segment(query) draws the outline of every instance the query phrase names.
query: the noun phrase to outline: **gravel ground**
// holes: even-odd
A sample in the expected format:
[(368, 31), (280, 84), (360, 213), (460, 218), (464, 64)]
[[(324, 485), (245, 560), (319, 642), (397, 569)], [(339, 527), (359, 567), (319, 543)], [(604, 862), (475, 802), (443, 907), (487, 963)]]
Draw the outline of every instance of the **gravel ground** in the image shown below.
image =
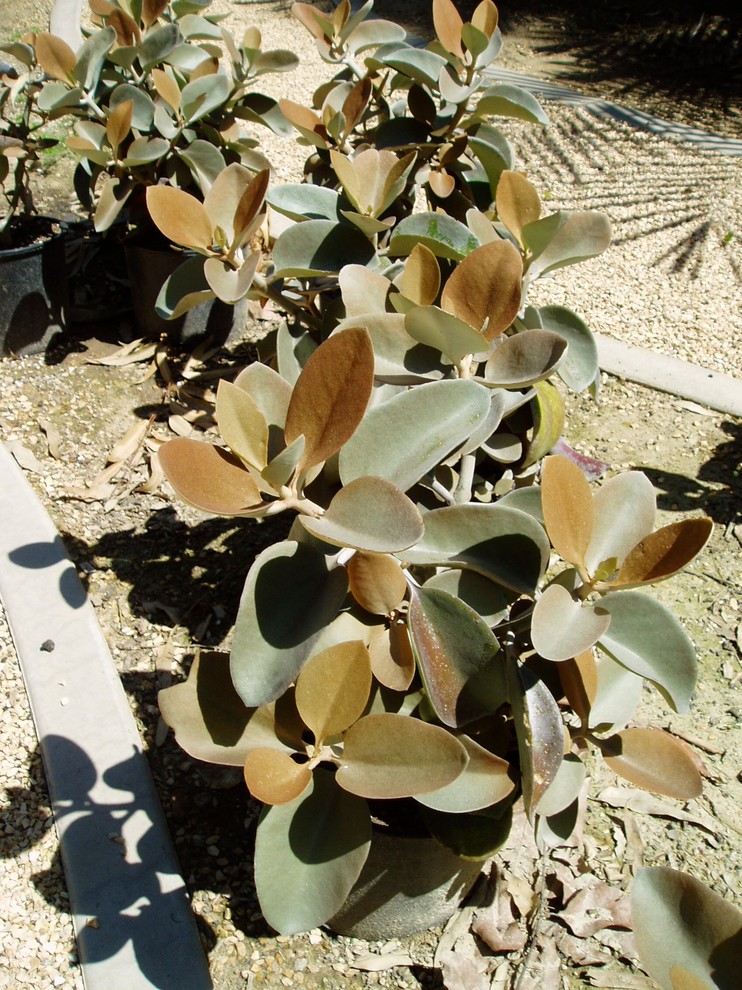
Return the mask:
[[(248, 826), (256, 812), (241, 788), (208, 787), (170, 740), (157, 739), (157, 684), (188, 669), (194, 643), (223, 646), (255, 539), (255, 526), (205, 518), (159, 495), (125, 494), (103, 506), (67, 497), (67, 488), (98, 475), (108, 451), (134, 421), (134, 411), (161, 401), (153, 382), (141, 383), (141, 366), (113, 369), (85, 363), (79, 354), (58, 355), (48, 364), (42, 357), (0, 362), (0, 434), (5, 442), (18, 439), (39, 461), (27, 475), (55, 520), (84, 579), (140, 724), (204, 937), (217, 990), (262, 986), (324, 988), (433, 986), (432, 960), (438, 933), (374, 947), (316, 932), (291, 938), (273, 938), (261, 918), (250, 886)], [(552, 127), (542, 134), (514, 124), (510, 129), (519, 161), (543, 193), (546, 208), (593, 208), (608, 211), (615, 226), (615, 243), (602, 259), (558, 272), (533, 301), (568, 304), (596, 330), (741, 378), (740, 262), (742, 163), (674, 144), (576, 110), (550, 105)], [(739, 771), (740, 737), (739, 590), (735, 585), (742, 534), (739, 515), (742, 424), (645, 389), (606, 379), (599, 408), (580, 398), (571, 404), (569, 440), (617, 466), (640, 466), (648, 471), (667, 514), (705, 509), (718, 522), (712, 544), (693, 574), (665, 585), (662, 594), (682, 615), (700, 650), (703, 673), (695, 714), (672, 725), (705, 741), (710, 777), (705, 795), (688, 811), (715, 821), (714, 830), (652, 816), (640, 816), (645, 863), (691, 864), (695, 873), (725, 895), (739, 897)], [(0, 827), (0, 986), (79, 989), (82, 985), (35, 735), (6, 622), (0, 614), (0, 674), (5, 684), (0, 731), (3, 818)], [(266, 47), (292, 47), (302, 57), (299, 71), (270, 81), (274, 95), (308, 94), (326, 74), (312, 45), (281, 4), (233, 5), (217, 0), (237, 24), (260, 23)], [(618, 853), (612, 839), (617, 813), (594, 804), (591, 813), (593, 868), (609, 876)], [(275, 142), (269, 149), (278, 181), (297, 178), (305, 152), (295, 145)], [(371, 948), (377, 954), (407, 953), (414, 964), (369, 973), (359, 967)], [(53, 422), (60, 434), (59, 456), (52, 457), (38, 418)], [(42, 194), (58, 199), (51, 176)], [(143, 477), (135, 466), (128, 488)], [(586, 985), (572, 973), (569, 986)], [(524, 69), (521, 41), (517, 67)]]

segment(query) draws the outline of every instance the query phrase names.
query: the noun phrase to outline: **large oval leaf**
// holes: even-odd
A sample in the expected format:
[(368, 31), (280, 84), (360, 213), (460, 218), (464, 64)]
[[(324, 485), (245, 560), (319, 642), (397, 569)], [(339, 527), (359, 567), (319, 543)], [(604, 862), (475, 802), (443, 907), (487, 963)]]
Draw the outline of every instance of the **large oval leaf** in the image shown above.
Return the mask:
[(577, 465), (564, 456), (548, 456), (542, 466), (541, 503), (545, 527), (554, 548), (563, 559), (581, 569), (586, 569), (585, 559), (592, 535), (595, 521), (595, 509), (592, 493), (584, 474)]
[(216, 410), (216, 418), (222, 437), (236, 455), (259, 470), (267, 465), (268, 438), (268, 425), (252, 396), (245, 390), (226, 380), (221, 380), (217, 389)]
[(231, 668), (234, 685), (246, 705), (256, 707), (276, 699), (294, 681), (302, 667), (322, 646), (321, 637), (337, 614), (347, 593), (347, 581), (344, 569), (336, 566), (322, 554), (305, 545), (284, 540), (259, 554), (247, 576), (235, 625), (235, 634), (231, 654)]
[(171, 241), (182, 246), (205, 252), (211, 250), (213, 238), (212, 224), (203, 204), (192, 195), (168, 185), (149, 186), (146, 191), (147, 209), (153, 221), (162, 233)]
[(469, 380), (447, 380), (422, 385), (404, 392), (369, 410), (355, 433), (341, 451), (339, 459), (340, 476), (344, 484), (368, 474), (386, 478), (403, 491), (407, 490), (444, 459), (463, 442), (489, 412), (490, 402), (488, 389)]
[(407, 586), (405, 575), (398, 561), (387, 554), (371, 553), (359, 551), (352, 556), (347, 566), (351, 593), (359, 604), (370, 613), (380, 615), (388, 615), (400, 606), (406, 594)]
[(396, 226), (389, 245), (389, 253), (394, 256), (409, 256), (417, 244), (423, 244), (436, 256), (460, 261), (479, 246), (479, 241), (465, 225), (445, 214), (433, 213), (418, 213), (404, 219)]
[(340, 220), (340, 198), (338, 192), (330, 188), (304, 183), (289, 183), (272, 188), (266, 198), (272, 208), (296, 221), (312, 219), (322, 219), (336, 222)]
[(468, 762), (467, 752), (457, 738), (442, 728), (405, 715), (385, 713), (365, 716), (357, 721), (345, 734), (342, 761), (336, 775), (337, 783), (347, 791), (368, 798), (391, 799), (413, 796), (436, 790), (449, 784), (462, 773)]
[[(742, 951), (742, 911), (691, 876), (665, 867), (640, 869), (634, 881), (631, 897), (633, 929), (639, 955), (644, 969), (663, 990), (688, 990), (703, 987), (709, 990), (735, 990), (739, 985), (739, 963)], [(686, 971), (696, 982), (678, 983), (672, 978), (679, 969)]]
[(264, 809), (258, 822), (255, 851), (255, 882), (261, 909), (267, 922), (281, 934), (292, 934), (313, 929), (324, 923), (340, 909), (356, 881), (367, 858), (371, 837), (371, 822), (366, 802), (337, 786), (331, 774), (322, 770), (315, 770), (309, 789), (299, 798), (289, 804)]
[(328, 737), (343, 732), (361, 716), (368, 701), (372, 682), (371, 666), (367, 648), (361, 640), (336, 644), (315, 655), (303, 668), (296, 682), (296, 706), (302, 718), (315, 737), (315, 744), (319, 745)]
[(496, 189), (496, 209), (500, 220), (522, 245), (522, 230), (524, 226), (539, 219), (541, 211), (541, 204), (537, 190), (524, 173), (508, 170), (503, 170)]
[(514, 785), (508, 774), (509, 765), (506, 761), (490, 752), (466, 735), (458, 736), (470, 759), (465, 770), (453, 783), (430, 794), (417, 796), (416, 800), (427, 807), (443, 812), (459, 814), (480, 810), (494, 805), (508, 797), (514, 791)]
[(560, 661), (571, 659), (592, 648), (605, 633), (610, 624), (611, 618), (599, 605), (593, 606), (575, 602), (567, 589), (557, 584), (553, 584), (545, 590), (535, 606), (532, 619), (531, 634), (533, 645), (539, 655), (547, 660)]
[(534, 96), (527, 91), (511, 84), (505, 83), (499, 83), (487, 89), (483, 92), (477, 105), (477, 115), (490, 115), (511, 117), (546, 126), (549, 122), (548, 117)]
[(620, 565), (628, 553), (653, 530), (656, 513), (656, 497), (651, 482), (642, 472), (631, 471), (614, 477), (603, 483), (594, 495), (595, 520), (589, 546), (585, 555), (585, 564), (592, 575), (605, 560), (613, 560), (615, 565)]
[(702, 793), (702, 779), (696, 758), (684, 742), (659, 729), (644, 727), (631, 727), (599, 741), (600, 750), (609, 768), (622, 777), (638, 787), (684, 801), (697, 797)]
[(586, 776), (586, 769), (579, 757), (573, 754), (566, 754), (563, 759), (552, 782), (539, 801), (535, 809), (538, 815), (549, 817), (559, 814), (569, 807), (578, 797)]
[(469, 570), (439, 569), (436, 574), (425, 582), (424, 587), (442, 590), (454, 595), (478, 613), (490, 627), (495, 626), (506, 616), (509, 598), (502, 587), (480, 574)]
[(373, 349), (367, 332), (359, 328), (352, 328), (326, 340), (309, 358), (296, 383), (286, 416), (285, 435), (286, 443), (290, 444), (301, 435), (305, 436), (305, 447), (300, 466), (304, 470), (322, 462), (338, 451), (354, 432), (364, 416), (373, 385), (374, 365)]
[(416, 546), (399, 555), (409, 563), (470, 568), (519, 593), (533, 594), (546, 568), (550, 549), (547, 537), (541, 525), (533, 517), (518, 509), (504, 506), (471, 504), (459, 506), (445, 506), (424, 515), (425, 533)]
[(439, 719), (452, 728), (459, 727), (496, 710), (507, 698), (503, 661), (497, 639), (482, 618), (470, 607), (448, 592), (430, 588), (417, 588), (412, 591), (408, 622), (413, 649), (428, 697)]
[[(539, 254), (531, 262), (526, 271), (525, 280), (529, 283), (546, 273), (587, 259), (599, 255), (607, 249), (611, 240), (611, 227), (609, 219), (605, 214), (594, 211), (569, 213), (565, 222), (561, 224)], [(529, 225), (523, 232), (524, 239), (529, 243)], [(533, 227), (543, 224), (543, 221), (536, 221)]]
[(378, 553), (391, 553), (403, 550), (417, 542), (423, 534), (423, 520), (416, 506), (399, 488), (382, 478), (365, 476), (356, 479), (345, 486), (335, 495), (324, 515), (319, 518), (305, 516), (299, 517), (305, 528), (320, 539), (333, 545)]
[(675, 710), (682, 713), (688, 711), (697, 676), (697, 661), (693, 644), (675, 616), (666, 606), (641, 592), (627, 591), (607, 594), (600, 605), (611, 614), (611, 623), (606, 633), (602, 635), (599, 644), (611, 656), (632, 671), (646, 678), (656, 685)]
[(484, 377), (489, 384), (510, 389), (522, 389), (534, 384), (551, 375), (560, 363), (567, 348), (567, 342), (560, 335), (539, 329), (523, 330), (500, 341), (485, 365)]
[(497, 240), (476, 248), (456, 267), (444, 287), (441, 298), (442, 308), (482, 333), (487, 340), (492, 340), (508, 328), (519, 311), (521, 300), (522, 263), (519, 252), (508, 240)]
[(708, 517), (696, 519), (689, 519), (668, 525), (650, 534), (634, 547), (625, 558), (613, 583), (612, 587), (623, 587), (654, 583), (668, 578), (684, 568), (704, 547), (711, 535), (713, 523)]
[(373, 673), (379, 683), (395, 692), (406, 692), (414, 679), (416, 669), (406, 623), (401, 620), (396, 620), (371, 641), (369, 648)]
[(404, 319), (406, 332), (414, 339), (439, 351), (452, 362), (457, 363), (467, 355), (478, 353), (487, 350), (487, 342), (479, 332), (460, 319), (434, 306), (417, 306), (407, 312)]
[(347, 264), (357, 264), (375, 267), (378, 263), (373, 245), (357, 227), (344, 223), (336, 223), (330, 220), (308, 220), (290, 227), (277, 238), (273, 251), (273, 260), (276, 276), (286, 277), (291, 276), (307, 277), (338, 273)]
[(584, 322), (570, 310), (563, 306), (553, 305), (538, 308), (538, 314), (541, 327), (563, 336), (568, 344), (568, 350), (559, 366), (558, 374), (569, 387), (577, 392), (587, 389), (595, 380), (599, 372), (597, 344), (592, 333)]
[(158, 451), (158, 458), (166, 476), (179, 496), (189, 504), (205, 512), (229, 516), (250, 515), (253, 508), (262, 502), (262, 497), (256, 484), (240, 460), (228, 451), (208, 443), (187, 438), (175, 438), (162, 445)]

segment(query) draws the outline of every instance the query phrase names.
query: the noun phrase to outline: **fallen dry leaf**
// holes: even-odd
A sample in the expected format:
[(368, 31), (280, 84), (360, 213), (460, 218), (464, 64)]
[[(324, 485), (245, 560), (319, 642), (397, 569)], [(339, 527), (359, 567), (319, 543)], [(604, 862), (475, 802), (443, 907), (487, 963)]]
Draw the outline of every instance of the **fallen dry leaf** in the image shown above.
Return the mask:
[(44, 417), (39, 417), (37, 421), (46, 438), (48, 451), (49, 455), (58, 461), (61, 457), (61, 438), (58, 430), (52, 422)]
[(568, 902), (565, 908), (560, 912), (559, 917), (569, 928), (574, 935), (583, 938), (590, 936), (607, 927), (631, 928), (629, 895), (625, 891), (602, 882), (597, 882), (578, 891)]
[(597, 796), (597, 800), (614, 807), (623, 808), (639, 813), (668, 818), (680, 821), (686, 821), (699, 827), (714, 835), (721, 834), (717, 823), (709, 816), (702, 816), (686, 811), (663, 800), (656, 798), (645, 792), (629, 788), (607, 787)]
[(470, 956), (458, 951), (448, 951), (442, 954), (439, 963), (447, 990), (489, 990), (490, 982), (487, 972), (487, 964), (481, 956)]
[(406, 953), (391, 953), (384, 955), (373, 953), (369, 953), (364, 955), (357, 957), (349, 964), (351, 968), (367, 972), (381, 972), (388, 969), (399, 967), (408, 967), (413, 965), (413, 959)]
[(32, 452), (19, 440), (6, 441), (6, 447), (22, 469), (36, 473), (41, 475), (45, 473), (45, 468)]

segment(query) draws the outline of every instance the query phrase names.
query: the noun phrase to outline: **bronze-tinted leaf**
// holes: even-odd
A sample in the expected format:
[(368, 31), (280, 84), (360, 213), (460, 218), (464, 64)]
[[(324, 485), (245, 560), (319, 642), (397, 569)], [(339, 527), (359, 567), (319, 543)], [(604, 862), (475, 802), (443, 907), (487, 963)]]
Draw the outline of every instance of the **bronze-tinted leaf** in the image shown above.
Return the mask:
[(563, 759), (564, 745), (564, 730), (561, 716), (557, 703), (545, 683), (536, 676), (533, 671), (516, 660), (512, 660), (507, 666), (507, 678), (514, 725), (520, 758), (521, 782), (526, 813), (531, 818), (540, 800), (555, 778)]
[(146, 191), (147, 209), (154, 223), (167, 238), (177, 244), (207, 253), (212, 247), (213, 230), (211, 221), (203, 204), (193, 196), (184, 191), (168, 185), (149, 186)]
[(524, 226), (539, 219), (541, 212), (541, 204), (536, 188), (523, 173), (504, 169), (499, 179), (496, 192), (496, 207), (499, 218), (522, 246), (522, 230)]
[(498, 10), (495, 4), (490, 0), (481, 0), (472, 15), (471, 22), (473, 26), (484, 33), (487, 37), (491, 38), (498, 25)]
[(181, 91), (175, 79), (167, 72), (161, 69), (152, 68), (152, 79), (156, 90), (159, 96), (176, 112), (180, 111), (181, 99)]
[(436, 34), (443, 47), (449, 52), (463, 59), (463, 50), (461, 44), (461, 33), (463, 25), (463, 21), (456, 8), (451, 0), (433, 0), (433, 21)]
[(312, 779), (312, 772), (307, 765), (295, 762), (290, 755), (280, 750), (268, 748), (260, 748), (251, 751), (247, 756), (244, 766), (244, 776), (246, 785), (254, 798), (268, 805), (279, 805), (286, 804), (296, 799), (305, 791)]
[(696, 759), (685, 743), (662, 730), (643, 727), (627, 728), (600, 742), (601, 752), (607, 764), (614, 772), (638, 787), (681, 800), (689, 800), (700, 795), (702, 790), (702, 780)]
[(377, 680), (392, 691), (403, 692), (407, 691), (413, 681), (416, 669), (406, 623), (398, 619), (371, 641), (369, 651), (373, 673)]
[(577, 465), (564, 456), (548, 456), (542, 464), (541, 499), (545, 527), (555, 550), (564, 560), (581, 569), (585, 568), (585, 557), (593, 532), (595, 512), (591, 489), (583, 473)]
[(357, 602), (365, 609), (373, 614), (388, 615), (401, 604), (406, 594), (407, 584), (404, 573), (398, 561), (390, 555), (357, 551), (347, 564), (350, 590)]
[(592, 648), (608, 629), (611, 620), (609, 614), (598, 605), (593, 606), (575, 601), (569, 591), (559, 584), (551, 584), (545, 591), (534, 607), (531, 631), (533, 646), (541, 657), (553, 661), (566, 661)]
[(262, 208), (269, 182), (269, 170), (264, 170), (255, 175), (244, 166), (233, 162), (220, 172), (204, 199), (204, 205), (213, 228), (220, 227), (225, 233), (230, 246), (241, 246), (244, 242), (248, 231)]
[(170, 0), (143, 0), (142, 5), (141, 20), (145, 28), (149, 27), (165, 10), (168, 6)]
[(303, 668), (296, 682), (296, 702), (299, 713), (319, 744), (328, 737), (343, 732), (361, 716), (368, 701), (372, 678), (369, 652), (362, 641), (352, 641), (334, 645), (318, 653)]
[(180, 497), (189, 504), (203, 511), (223, 515), (249, 515), (251, 509), (261, 503), (262, 498), (257, 485), (239, 459), (227, 451), (208, 443), (187, 438), (176, 438), (165, 443), (158, 451), (158, 458), (167, 478)]
[(453, 735), (442, 728), (405, 715), (385, 713), (365, 716), (357, 721), (345, 734), (342, 761), (336, 775), (337, 783), (347, 791), (368, 798), (392, 799), (412, 796), (437, 790), (449, 784), (462, 773), (468, 762), (468, 756), (464, 747)]
[[(631, 901), (634, 936), (642, 966), (662, 990), (694, 990), (698, 987), (707, 987), (711, 990), (735, 990), (739, 987), (740, 963), (742, 956), (742, 910), (689, 875), (663, 867), (639, 870), (633, 884)], [(681, 969), (696, 978), (694, 983), (677, 983)]]
[(221, 380), (217, 389), (216, 410), (216, 419), (222, 437), (233, 452), (242, 460), (260, 470), (266, 466), (268, 449), (268, 425), (253, 398), (247, 391), (228, 381)]
[(136, 21), (124, 10), (119, 8), (114, 8), (107, 17), (107, 24), (114, 29), (116, 33), (117, 44), (123, 46), (128, 46), (139, 45), (141, 38), (141, 33), (140, 28)]
[(665, 526), (644, 538), (626, 557), (615, 580), (611, 582), (614, 587), (624, 587), (657, 582), (670, 577), (685, 567), (700, 551), (710, 538), (713, 527), (711, 519), (705, 517), (696, 519), (688, 519)]
[(291, 12), (315, 38), (321, 41), (327, 38), (331, 38), (333, 34), (333, 28), (332, 21), (323, 14), (318, 11), (312, 4), (300, 2), (292, 3)]
[(463, 320), (475, 329), (482, 332), (487, 340), (492, 340), (508, 328), (517, 314), (521, 304), (522, 261), (519, 252), (509, 241), (497, 240), (474, 249), (455, 269), (444, 287), (441, 299), (442, 308)]
[(424, 244), (416, 244), (405, 263), (404, 270), (398, 284), (400, 290), (404, 296), (419, 305), (424, 306), (431, 305), (437, 297), (440, 286), (441, 276), (440, 267), (436, 257)]
[(106, 135), (116, 158), (118, 155), (118, 147), (126, 138), (130, 132), (133, 108), (133, 100), (125, 100), (114, 108), (111, 112), (106, 122)]
[(366, 76), (353, 87), (343, 103), (342, 112), (345, 118), (345, 131), (346, 135), (352, 132), (359, 121), (369, 101), (373, 89), (373, 85), (369, 76)]
[(322, 462), (338, 451), (354, 432), (364, 415), (372, 389), (374, 374), (374, 355), (369, 335), (363, 328), (350, 328), (326, 340), (309, 358), (296, 383), (286, 417), (285, 438), (288, 445), (300, 435), (305, 435), (306, 443), (299, 469), (304, 470)]
[(77, 59), (74, 51), (64, 40), (54, 35), (44, 32), (38, 32), (35, 37), (35, 52), (38, 63), (47, 74), (65, 83), (70, 83), (77, 63)]

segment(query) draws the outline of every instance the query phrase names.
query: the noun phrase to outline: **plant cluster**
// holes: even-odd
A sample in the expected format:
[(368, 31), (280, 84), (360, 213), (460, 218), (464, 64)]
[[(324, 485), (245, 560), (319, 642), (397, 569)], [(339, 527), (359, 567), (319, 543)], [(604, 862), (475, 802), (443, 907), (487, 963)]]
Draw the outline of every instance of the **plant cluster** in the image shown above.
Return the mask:
[[(411, 47), (394, 23), (369, 20), (370, 2), (354, 14), (344, 0), (330, 16), (299, 2), (293, 9), (337, 73), (315, 92), (311, 109), (283, 100), (279, 108), (310, 147), (304, 182), (271, 188), (267, 173), (229, 164), (202, 203), (183, 189), (157, 185), (147, 191), (148, 211), (167, 238), (196, 253), (163, 289), (158, 306), (170, 317), (212, 293), (272, 298), (287, 316), (261, 348), (261, 359), (219, 386), (215, 408), (222, 443), (174, 438), (158, 452), (165, 474), (182, 499), (205, 512), (251, 518), (296, 514), (288, 537), (261, 551), (248, 571), (230, 654), (208, 653), (195, 660), (187, 681), (160, 692), (161, 711), (184, 749), (199, 760), (242, 767), (249, 790), (265, 805), (258, 826), (254, 876), (268, 923), (284, 934), (311, 928), (333, 918), (357, 880), (368, 853), (373, 824), (391, 802), (407, 801), (430, 835), (465, 859), (486, 859), (506, 840), (514, 802), (522, 800), (543, 846), (558, 844), (576, 827), (589, 749), (635, 785), (684, 799), (700, 793), (700, 767), (686, 746), (662, 730), (630, 724), (646, 681), (677, 711), (687, 711), (698, 671), (694, 648), (674, 615), (645, 590), (686, 566), (710, 537), (711, 521), (702, 517), (656, 528), (656, 501), (650, 481), (638, 471), (617, 475), (593, 490), (572, 453), (556, 454), (565, 419), (561, 385), (578, 391), (598, 386), (597, 354), (592, 333), (570, 309), (528, 304), (528, 288), (539, 278), (604, 251), (611, 236), (606, 217), (590, 212), (544, 214), (536, 188), (515, 166), (511, 146), (490, 118), (494, 114), (547, 123), (539, 104), (514, 86), (490, 85), (484, 73), (501, 48), (496, 7), (483, 0), (465, 24), (450, 0), (433, 0), (436, 39), (424, 50)], [(288, 220), (266, 260), (248, 247), (267, 206)]]

